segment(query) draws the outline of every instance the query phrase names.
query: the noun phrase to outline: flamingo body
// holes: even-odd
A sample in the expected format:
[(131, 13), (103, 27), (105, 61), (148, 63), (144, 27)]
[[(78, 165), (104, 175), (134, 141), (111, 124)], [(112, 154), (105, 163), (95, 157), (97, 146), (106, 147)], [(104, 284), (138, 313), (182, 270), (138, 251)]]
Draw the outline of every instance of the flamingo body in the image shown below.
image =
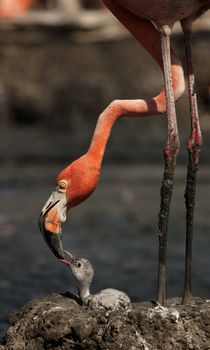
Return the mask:
[[(192, 17), (195, 18), (200, 15), (201, 11), (205, 6), (208, 1), (191, 0), (170, 0), (166, 1), (160, 0), (149, 0), (145, 1), (141, 0), (116, 0), (116, 2), (123, 6), (127, 10), (135, 15), (149, 20), (157, 24), (165, 25), (167, 24), (169, 25), (188, 17)], [(114, 2), (109, 0), (105, 0), (105, 3), (109, 3)]]

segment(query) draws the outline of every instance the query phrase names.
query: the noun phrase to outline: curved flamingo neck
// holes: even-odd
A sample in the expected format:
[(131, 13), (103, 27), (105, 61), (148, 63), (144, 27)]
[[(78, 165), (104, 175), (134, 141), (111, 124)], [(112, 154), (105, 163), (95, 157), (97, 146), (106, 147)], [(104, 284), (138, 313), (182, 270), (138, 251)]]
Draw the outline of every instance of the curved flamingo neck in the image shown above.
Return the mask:
[[(165, 93), (164, 89), (156, 96), (147, 100), (142, 99), (130, 100), (115, 100), (102, 112), (98, 120), (87, 156), (90, 156), (96, 168), (100, 169), (107, 143), (113, 126), (118, 118), (125, 115), (141, 117), (143, 116), (163, 114), (166, 110), (166, 102)], [(151, 22), (136, 16), (130, 13), (116, 3), (108, 0), (103, 0), (106, 5), (118, 19), (145, 48), (156, 61), (163, 71), (163, 65), (160, 41), (160, 35)], [(172, 78), (172, 82), (175, 100), (178, 100), (183, 93), (185, 88), (183, 71), (181, 63), (173, 50), (171, 50)]]
[(126, 116), (145, 116), (151, 113), (151, 109), (155, 115), (157, 112), (156, 103), (154, 99), (145, 100), (139, 99), (137, 100), (114, 100), (100, 115), (97, 122), (91, 142), (90, 146), (87, 152), (87, 156), (91, 158), (94, 162), (96, 167), (100, 168), (102, 163), (108, 140), (115, 122), (121, 117)]
[(87, 155), (93, 158), (94, 158), (95, 163), (99, 166), (100, 169), (103, 158), (108, 140), (112, 129), (116, 121), (121, 115), (120, 111), (116, 109), (113, 105), (114, 104), (110, 104), (101, 114), (98, 119), (94, 133), (91, 142), (90, 146), (88, 150)]
[[(94, 163), (97, 168), (100, 169), (102, 163), (108, 140), (115, 122), (121, 117), (127, 116), (134, 117), (140, 117), (147, 116), (152, 114), (156, 115), (162, 113), (165, 106), (165, 94), (163, 90), (159, 95), (153, 98), (146, 100), (142, 99), (130, 100), (114, 100), (100, 115), (98, 119), (94, 133), (92, 138), (90, 146), (86, 154)], [(163, 106), (159, 105), (159, 101), (163, 101)]]

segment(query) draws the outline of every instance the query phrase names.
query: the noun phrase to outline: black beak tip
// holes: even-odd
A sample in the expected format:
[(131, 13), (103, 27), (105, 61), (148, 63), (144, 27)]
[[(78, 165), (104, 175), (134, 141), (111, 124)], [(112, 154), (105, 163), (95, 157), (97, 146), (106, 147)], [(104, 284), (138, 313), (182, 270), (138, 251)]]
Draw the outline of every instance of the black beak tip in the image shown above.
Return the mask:
[(64, 259), (64, 253), (62, 245), (62, 237), (60, 233), (60, 235), (51, 233), (50, 231), (46, 230), (45, 230), (44, 234), (44, 238), (49, 247), (55, 256), (59, 259)]
[(40, 218), (39, 221), (39, 228), (42, 235), (48, 246), (55, 256), (59, 259), (64, 259), (64, 253), (62, 245), (62, 234), (56, 234), (51, 232), (44, 227), (42, 218)]

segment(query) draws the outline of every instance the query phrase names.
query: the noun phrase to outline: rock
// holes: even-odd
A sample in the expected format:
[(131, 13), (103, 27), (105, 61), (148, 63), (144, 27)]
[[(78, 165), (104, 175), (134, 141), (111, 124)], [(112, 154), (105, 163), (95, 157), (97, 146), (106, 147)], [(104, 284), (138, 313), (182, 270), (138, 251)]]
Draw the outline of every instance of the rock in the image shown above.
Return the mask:
[(190, 349), (198, 350), (210, 348), (210, 304), (209, 300), (194, 299), (193, 304), (189, 306), (180, 305), (181, 299), (171, 299), (167, 301), (166, 307), (156, 306), (151, 302), (138, 303), (132, 304), (132, 308), (125, 310), (117, 310), (108, 312), (104, 310), (92, 310), (86, 306), (81, 306), (73, 296), (69, 294), (52, 294), (42, 299), (29, 302), (21, 311), (13, 314), (10, 318), (10, 325), (0, 346), (0, 350), (44, 350), (48, 349), (52, 350), (83, 349), (88, 350), (101, 349), (118, 350), (116, 349), (135, 350), (152, 350), (159, 349), (163, 350)]

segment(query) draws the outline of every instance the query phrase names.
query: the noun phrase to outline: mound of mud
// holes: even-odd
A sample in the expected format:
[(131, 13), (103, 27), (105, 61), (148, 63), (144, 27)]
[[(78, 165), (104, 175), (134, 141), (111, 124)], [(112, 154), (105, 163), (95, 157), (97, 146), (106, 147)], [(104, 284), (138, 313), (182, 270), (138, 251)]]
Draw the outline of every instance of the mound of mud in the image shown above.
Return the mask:
[(31, 350), (54, 349), (58, 350), (77, 349), (107, 349), (111, 350), (122, 349), (131, 350), (140, 349), (149, 350), (160, 349), (164, 350), (187, 349), (208, 349), (210, 330), (210, 302), (199, 299), (195, 299), (192, 306), (184, 306), (180, 305), (180, 299), (171, 299), (167, 301), (166, 307), (156, 306), (150, 302), (132, 304), (132, 308), (127, 310), (115, 311), (109, 312), (101, 310), (91, 310), (78, 304), (74, 297), (68, 294), (63, 295), (53, 294), (41, 299), (32, 301), (24, 307), (21, 311), (14, 314), (10, 317), (10, 325), (0, 347), (1, 350), (11, 349), (16, 350), (24, 349)]

